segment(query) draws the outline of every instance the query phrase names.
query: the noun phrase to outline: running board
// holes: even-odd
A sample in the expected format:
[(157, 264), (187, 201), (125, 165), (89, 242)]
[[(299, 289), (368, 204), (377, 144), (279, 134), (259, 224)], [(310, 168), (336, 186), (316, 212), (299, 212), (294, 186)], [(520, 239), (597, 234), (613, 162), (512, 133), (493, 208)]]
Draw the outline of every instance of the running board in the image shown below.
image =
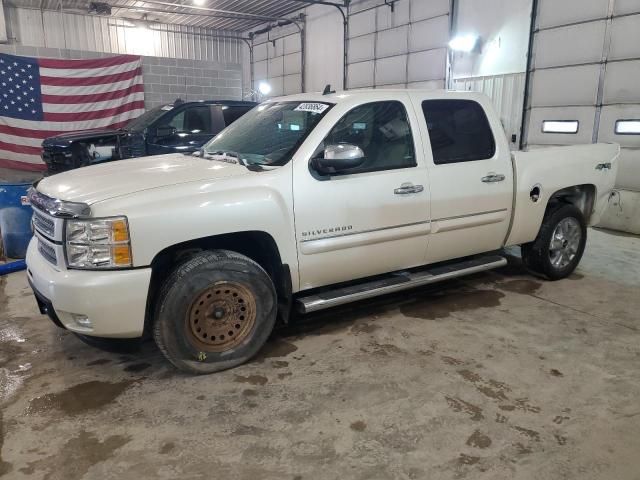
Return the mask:
[(301, 313), (309, 313), (353, 302), (435, 283), (484, 271), (501, 267), (507, 265), (507, 258), (496, 255), (494, 256), (480, 257), (456, 263), (413, 272), (405, 271), (390, 274), (383, 278), (330, 290), (299, 298), (295, 300), (296, 306)]

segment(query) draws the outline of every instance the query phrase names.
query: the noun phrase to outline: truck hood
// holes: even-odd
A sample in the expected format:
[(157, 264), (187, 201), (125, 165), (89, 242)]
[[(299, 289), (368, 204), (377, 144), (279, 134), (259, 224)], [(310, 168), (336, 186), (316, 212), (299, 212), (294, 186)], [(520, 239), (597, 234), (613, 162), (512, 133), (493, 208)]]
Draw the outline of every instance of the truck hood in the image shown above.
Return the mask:
[(146, 190), (196, 181), (211, 181), (243, 175), (252, 174), (247, 168), (241, 165), (189, 156), (179, 153), (118, 161), (81, 168), (42, 179), (37, 186), (37, 191), (52, 198), (73, 202), (90, 204)]
[(53, 137), (46, 138), (43, 142), (43, 147), (52, 146), (64, 146), (77, 141), (92, 140), (105, 137), (111, 137), (115, 135), (126, 135), (127, 132), (123, 130), (105, 129), (96, 129), (92, 130), (88, 130), (57, 135)]

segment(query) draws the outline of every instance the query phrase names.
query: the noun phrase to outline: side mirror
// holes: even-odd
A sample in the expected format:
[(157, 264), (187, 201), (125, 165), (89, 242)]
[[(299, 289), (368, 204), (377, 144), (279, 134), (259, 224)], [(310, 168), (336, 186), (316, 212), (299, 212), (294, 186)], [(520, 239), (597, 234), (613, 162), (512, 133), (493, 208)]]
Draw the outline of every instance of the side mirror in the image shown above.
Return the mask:
[(156, 129), (156, 137), (165, 137), (174, 135), (177, 131), (176, 128), (168, 126), (161, 126)]
[(364, 162), (365, 158), (363, 150), (358, 146), (350, 144), (336, 144), (325, 146), (323, 157), (319, 157), (312, 160), (312, 167), (321, 174), (331, 174), (358, 167)]

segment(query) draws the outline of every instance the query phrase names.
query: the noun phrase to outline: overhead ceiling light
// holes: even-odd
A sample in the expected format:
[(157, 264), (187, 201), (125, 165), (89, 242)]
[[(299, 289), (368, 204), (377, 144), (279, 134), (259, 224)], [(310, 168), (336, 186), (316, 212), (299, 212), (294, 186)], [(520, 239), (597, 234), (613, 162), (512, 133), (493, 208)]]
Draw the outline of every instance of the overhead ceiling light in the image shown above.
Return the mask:
[(479, 36), (471, 34), (467, 34), (465, 35), (460, 35), (455, 37), (449, 42), (449, 46), (452, 50), (456, 51), (467, 52), (472, 52), (477, 46), (479, 42)]
[(265, 82), (260, 82), (258, 89), (261, 94), (263, 95), (267, 95), (272, 92), (271, 91), (272, 89), (269, 83)]
[(198, 6), (201, 6), (205, 4), (206, 2), (206, 0), (193, 0), (193, 3)]

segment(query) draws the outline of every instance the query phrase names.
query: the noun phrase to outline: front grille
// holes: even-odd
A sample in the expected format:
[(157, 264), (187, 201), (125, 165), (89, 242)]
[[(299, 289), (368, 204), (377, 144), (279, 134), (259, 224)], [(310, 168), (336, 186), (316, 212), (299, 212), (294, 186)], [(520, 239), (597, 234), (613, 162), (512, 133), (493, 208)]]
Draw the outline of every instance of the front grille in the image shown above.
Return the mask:
[(52, 264), (57, 265), (57, 257), (55, 249), (49, 245), (45, 243), (40, 239), (38, 239), (38, 250), (44, 258)]
[(43, 234), (48, 237), (54, 239), (55, 237), (55, 223), (53, 219), (46, 217), (38, 212), (39, 211), (34, 210), (33, 219), (34, 223), (34, 227)]

